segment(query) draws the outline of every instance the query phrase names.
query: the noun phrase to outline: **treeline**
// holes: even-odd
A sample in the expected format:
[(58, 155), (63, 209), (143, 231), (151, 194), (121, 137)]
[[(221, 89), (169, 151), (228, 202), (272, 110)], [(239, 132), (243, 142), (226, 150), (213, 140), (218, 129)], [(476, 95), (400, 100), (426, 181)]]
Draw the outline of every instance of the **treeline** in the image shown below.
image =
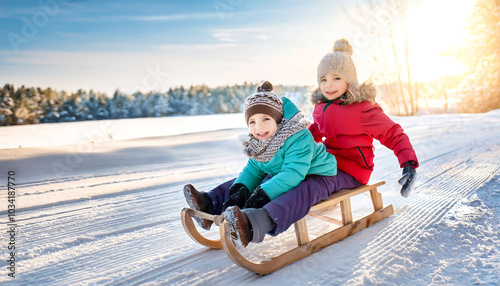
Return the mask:
[[(0, 90), (0, 126), (13, 125), (94, 120), (151, 117), (158, 117), (176, 115), (197, 115), (242, 112), (245, 98), (254, 92), (257, 84), (248, 83), (238, 85), (210, 88), (204, 85), (197, 85), (186, 88), (182, 86), (171, 89), (164, 93), (156, 92), (144, 93), (138, 92), (131, 95), (125, 94), (117, 90), (112, 97), (108, 97), (106, 94), (92, 91), (79, 90), (73, 94), (48, 88), (44, 89), (40, 88), (22, 86), (17, 88), (10, 84), (6, 84)], [(295, 98), (298, 104), (306, 104), (308, 87), (302, 86), (279, 86), (275, 87), (275, 93)]]

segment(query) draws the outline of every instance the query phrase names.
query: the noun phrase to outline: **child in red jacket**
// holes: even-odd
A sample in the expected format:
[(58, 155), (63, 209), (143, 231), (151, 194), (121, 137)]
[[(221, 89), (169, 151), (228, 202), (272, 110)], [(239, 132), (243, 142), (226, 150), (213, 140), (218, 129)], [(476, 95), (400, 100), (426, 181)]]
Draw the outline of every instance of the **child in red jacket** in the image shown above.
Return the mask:
[(402, 186), (401, 194), (404, 198), (410, 196), (414, 186), (418, 164), (417, 157), (408, 137), (404, 132), (400, 125), (392, 121), (375, 101), (377, 90), (372, 82), (368, 81), (358, 85), (356, 69), (351, 56), (353, 52), (352, 47), (346, 39), (336, 41), (333, 52), (325, 55), (318, 66), (318, 80), (319, 86), (311, 95), (311, 102), (315, 105), (313, 113), (314, 123), (310, 125), (309, 129), (317, 142), (322, 142), (326, 145), (327, 151), (335, 155), (338, 163), (338, 169), (350, 175), (362, 184), (367, 184), (374, 167), (373, 138), (377, 139), (385, 146), (393, 150), (403, 171), (403, 176), (399, 181)]

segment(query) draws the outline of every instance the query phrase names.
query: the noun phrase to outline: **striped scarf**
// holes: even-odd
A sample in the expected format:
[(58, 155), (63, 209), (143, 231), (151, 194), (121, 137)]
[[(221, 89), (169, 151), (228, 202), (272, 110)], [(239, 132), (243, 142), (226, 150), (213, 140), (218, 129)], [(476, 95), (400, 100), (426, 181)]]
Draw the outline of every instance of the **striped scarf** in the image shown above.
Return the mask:
[(283, 118), (278, 126), (277, 130), (271, 137), (264, 141), (260, 141), (256, 139), (250, 134), (246, 136), (246, 140), (241, 138), (242, 144), (244, 148), (243, 152), (250, 158), (260, 162), (269, 162), (289, 137), (297, 133), (306, 127), (307, 123), (301, 112), (299, 112), (289, 119)]

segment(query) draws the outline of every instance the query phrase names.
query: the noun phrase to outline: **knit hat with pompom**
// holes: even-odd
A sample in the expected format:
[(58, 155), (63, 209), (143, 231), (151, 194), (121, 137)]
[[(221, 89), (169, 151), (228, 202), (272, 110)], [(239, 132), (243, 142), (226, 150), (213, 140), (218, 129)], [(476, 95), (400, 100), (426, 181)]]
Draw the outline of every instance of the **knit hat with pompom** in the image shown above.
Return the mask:
[(317, 79), (319, 84), (321, 79), (326, 73), (331, 73), (340, 75), (348, 84), (356, 86), (358, 85), (357, 74), (355, 66), (353, 61), (351, 57), (353, 53), (353, 49), (349, 42), (345, 39), (340, 39), (335, 42), (333, 52), (327, 54), (323, 57), (318, 66)]
[(273, 93), (273, 86), (270, 82), (266, 81), (257, 87), (257, 92), (249, 96), (246, 100), (244, 111), (245, 119), (248, 126), (248, 119), (255, 114), (260, 113), (266, 114), (272, 117), (278, 125), (280, 123), (283, 117), (283, 103), (281, 98), (277, 96)]

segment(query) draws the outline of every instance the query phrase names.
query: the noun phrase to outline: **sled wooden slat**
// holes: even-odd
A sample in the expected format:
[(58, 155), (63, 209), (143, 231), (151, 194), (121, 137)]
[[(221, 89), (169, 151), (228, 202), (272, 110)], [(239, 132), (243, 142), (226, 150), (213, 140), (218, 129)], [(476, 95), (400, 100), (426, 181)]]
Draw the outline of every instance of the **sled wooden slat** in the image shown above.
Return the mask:
[(385, 181), (378, 181), (368, 185), (364, 185), (354, 189), (350, 189), (342, 190), (338, 192), (333, 194), (327, 199), (311, 207), (310, 211), (317, 211), (331, 207), (336, 205), (346, 198), (349, 198), (358, 194), (365, 192), (382, 185), (385, 184)]
[(300, 246), (305, 244), (309, 242), (309, 238), (308, 234), (307, 229), (305, 218), (303, 218), (298, 221), (294, 223), (295, 231), (296, 232), (297, 244)]
[(353, 221), (352, 214), (350, 198), (343, 199), (345, 200), (340, 201), (341, 211), (343, 224), (345, 225), (350, 223)]
[(217, 249), (222, 249), (221, 239), (217, 239), (213, 240), (206, 238), (198, 232), (194, 223), (192, 219), (192, 215), (197, 215), (200, 217), (210, 219), (206, 216), (211, 216), (213, 221), (217, 221), (220, 225), (220, 219), (216, 219), (216, 217), (224, 217), (222, 216), (215, 216), (198, 211), (188, 208), (184, 208), (181, 212), (181, 220), (184, 228), (187, 234), (195, 241), (201, 244), (210, 248)]
[(378, 210), (382, 208), (383, 208), (383, 204), (381, 195), (377, 190), (376, 188), (372, 189), (371, 188), (370, 192), (372, 200), (372, 205), (373, 203), (374, 210)]
[(338, 225), (343, 226), (344, 224), (342, 221), (326, 216), (319, 214), (315, 212), (309, 212), (308, 215), (309, 216), (320, 219), (327, 222)]

